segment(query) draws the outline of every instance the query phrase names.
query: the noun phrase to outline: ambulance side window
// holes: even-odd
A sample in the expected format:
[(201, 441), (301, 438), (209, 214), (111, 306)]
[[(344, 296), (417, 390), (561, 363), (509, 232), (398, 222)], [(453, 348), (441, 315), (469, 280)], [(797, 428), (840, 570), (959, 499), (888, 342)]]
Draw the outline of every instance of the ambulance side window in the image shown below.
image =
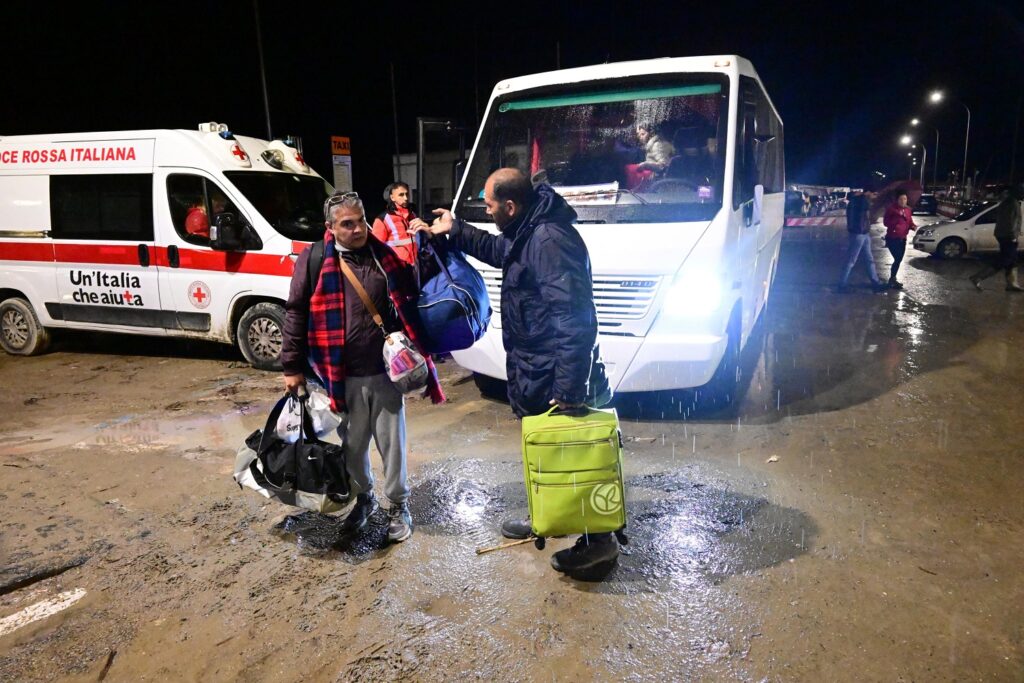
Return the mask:
[(200, 176), (185, 174), (171, 174), (167, 180), (167, 192), (173, 225), (179, 236), (189, 243), (204, 246), (209, 246), (210, 224), (210, 216), (214, 217), (223, 212), (231, 212), (239, 216), (239, 210), (216, 184)]
[(152, 174), (93, 174), (88, 175), (54, 175), (50, 177), (50, 200), (52, 236), (58, 239), (122, 240), (143, 242), (154, 241), (152, 202)]

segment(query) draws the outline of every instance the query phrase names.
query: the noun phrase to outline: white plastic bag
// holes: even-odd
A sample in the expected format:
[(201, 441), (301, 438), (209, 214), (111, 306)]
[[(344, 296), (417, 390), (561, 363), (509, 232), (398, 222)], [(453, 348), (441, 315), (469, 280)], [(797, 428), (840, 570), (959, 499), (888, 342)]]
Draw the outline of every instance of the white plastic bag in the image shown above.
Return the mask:
[(423, 356), (415, 349), (410, 341), (403, 332), (396, 331), (387, 335), (383, 349), (384, 362), (388, 376), (399, 391), (404, 394), (423, 389), (427, 384), (429, 376), (429, 369)]
[[(328, 433), (337, 428), (341, 421), (341, 417), (330, 409), (330, 401), (325, 392), (311, 385), (307, 385), (309, 395), (306, 408), (307, 412), (311, 418), (315, 435), (319, 437), (325, 437)], [(283, 440), (289, 443), (297, 441), (300, 428), (300, 409), (299, 402), (296, 398), (289, 396), (288, 401), (277, 422), (276, 433)]]

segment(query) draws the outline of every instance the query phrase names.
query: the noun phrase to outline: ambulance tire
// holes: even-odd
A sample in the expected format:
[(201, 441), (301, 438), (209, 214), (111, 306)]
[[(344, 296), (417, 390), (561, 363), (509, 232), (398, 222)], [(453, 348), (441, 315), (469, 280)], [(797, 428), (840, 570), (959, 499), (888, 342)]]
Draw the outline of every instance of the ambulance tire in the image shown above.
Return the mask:
[(45, 351), (50, 341), (49, 331), (43, 327), (28, 301), (21, 298), (9, 298), (0, 303), (0, 345), (8, 354), (29, 356), (39, 354)]
[(281, 305), (269, 302), (261, 302), (247, 309), (239, 320), (236, 333), (237, 345), (245, 358), (254, 369), (267, 370), (281, 370), (280, 354), (283, 343), (283, 331), (285, 323), (285, 310)]

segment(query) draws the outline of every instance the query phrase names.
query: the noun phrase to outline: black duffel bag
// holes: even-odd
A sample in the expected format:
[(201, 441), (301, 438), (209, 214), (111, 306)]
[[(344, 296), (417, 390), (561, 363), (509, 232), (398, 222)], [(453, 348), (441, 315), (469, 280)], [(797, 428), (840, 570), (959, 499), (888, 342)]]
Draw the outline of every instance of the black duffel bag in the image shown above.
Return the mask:
[(284, 396), (272, 410), (262, 431), (256, 431), (246, 439), (246, 447), (251, 453), (251, 461), (246, 468), (251, 477), (240, 477), (236, 466), (236, 481), (282, 503), (319, 512), (333, 512), (343, 509), (350, 500), (350, 486), (342, 447), (316, 438), (311, 418), (306, 411), (306, 400), (309, 396), (302, 387), (299, 392), (301, 428), (295, 443), (288, 443), (276, 434), (277, 421), (289, 398)]

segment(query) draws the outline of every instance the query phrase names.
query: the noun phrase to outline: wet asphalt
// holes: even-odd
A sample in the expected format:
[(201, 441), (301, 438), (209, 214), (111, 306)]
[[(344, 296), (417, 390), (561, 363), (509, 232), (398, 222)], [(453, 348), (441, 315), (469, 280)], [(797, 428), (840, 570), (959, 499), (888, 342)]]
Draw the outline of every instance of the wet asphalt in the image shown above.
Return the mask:
[[(500, 520), (526, 513), (517, 423), (505, 402), (480, 395), (469, 374), (449, 361), (440, 366), (450, 403), (438, 408), (416, 398), (409, 401), (411, 508), (417, 531), (406, 544), (387, 546), (384, 509), (355, 537), (339, 537), (336, 518), (285, 510), (224, 485), (195, 517), (214, 527), (210, 538), (231, 538), (189, 550), (240, 572), (241, 584), (209, 604), (195, 591), (175, 607), (192, 619), (249, 632), (245, 643), (178, 637), (167, 657), (245, 662), (214, 678), (340, 680), (894, 680), (1024, 680), (1024, 578), (1024, 450), (1020, 445), (1024, 295), (1007, 294), (996, 277), (979, 294), (967, 280), (979, 261), (943, 262), (909, 249), (900, 276), (905, 289), (874, 294), (856, 268), (849, 294), (834, 290), (847, 243), (843, 226), (786, 229), (770, 301), (741, 358), (739, 401), (710, 406), (694, 391), (617, 396), (624, 438), (629, 543), (616, 563), (585, 577), (566, 577), (549, 568), (549, 557), (574, 539), (553, 539), (543, 551), (526, 544), (478, 556), (475, 550), (500, 543)], [(234, 460), (232, 444), (260, 424), (266, 401), (242, 397), (234, 369), (210, 386), (238, 409), (230, 421), (173, 416), (179, 401), (145, 422), (158, 431), (130, 448), (189, 454), (215, 434), (217, 446), (188, 465), (224, 466)], [(205, 356), (212, 369), (233, 355), (221, 347), (164, 341), (136, 358), (140, 371), (173, 355)], [(109, 670), (111, 680), (153, 675), (144, 639), (135, 635)], [(244, 552), (260, 553), (259, 571), (273, 575), (273, 590), (246, 585)], [(27, 662), (31, 641), (0, 641), (0, 652)], [(96, 353), (92, 340), (68, 338), (56, 354)], [(883, 280), (891, 262), (876, 225), (872, 245)], [(280, 601), (277, 621), (267, 622), (269, 606), (249, 611), (255, 594)], [(147, 621), (162, 622), (166, 608), (152, 601), (139, 610)], [(70, 635), (53, 661), (66, 661), (83, 648)], [(266, 669), (267, 651), (293, 668)], [(198, 486), (180, 473), (169, 489)], [(284, 615), (301, 615), (301, 631), (284, 624)], [(119, 341), (103, 351), (118, 355)]]
[[(986, 402), (1001, 394), (1015, 402), (1021, 374), (1011, 346), (1021, 340), (1024, 299), (1004, 292), (999, 277), (988, 281), (990, 291), (978, 293), (967, 280), (979, 261), (942, 262), (910, 249), (899, 274), (905, 289), (874, 294), (858, 267), (849, 294), (835, 290), (846, 245), (844, 227), (787, 229), (769, 306), (742, 356), (740, 398), (727, 408), (701, 401), (697, 390), (617, 397), (625, 435), (630, 542), (615, 566), (577, 577), (560, 577), (545, 566), (551, 551), (524, 546), (474, 558), (472, 549), (497, 544), (500, 519), (526, 514), (516, 429), (498, 400), (470, 412), (457, 428), (428, 438), (434, 453), (415, 471), (412, 510), (429, 561), (407, 567), (443, 600), (460, 586), (473, 586), (473, 604), (457, 609), (463, 627), (490, 636), (492, 616), (503, 613), (529, 632), (536, 606), (562, 595), (587, 607), (543, 614), (564, 633), (565, 645), (614, 651), (601, 664), (578, 670), (602, 678), (718, 677), (835, 680), (1014, 678), (1021, 673), (1021, 616), (1014, 609), (972, 627), (969, 605), (999, 605), (1022, 587), (1013, 559), (1022, 559), (1020, 538), (1003, 539), (1003, 587), (994, 582), (935, 612), (912, 600), (885, 606), (882, 620), (859, 601), (890, 598), (885, 586), (910, 598), (904, 581), (941, 583), (950, 561), (932, 541), (970, 526), (962, 498), (970, 497), (973, 509), (993, 507), (1019, 530), (1021, 490), (993, 484), (999, 473), (965, 476), (962, 459), (987, 451), (976, 467), (999, 463), (999, 471), (1020, 483), (1018, 433), (1005, 431), (1004, 419), (1019, 414), (1014, 404), (1000, 417), (962, 410), (960, 404)], [(278, 532), (307, 553), (336, 553), (350, 561), (372, 556), (384, 542), (385, 521), (382, 512), (361, 536), (338, 541), (329, 524), (310, 516), (287, 519)], [(526, 680), (543, 671), (560, 678), (558, 666), (510, 664), (505, 675)], [(891, 260), (876, 225), (872, 247), (881, 277), (886, 280)], [(995, 377), (960, 379), (975, 357), (999, 368)], [(928, 477), (914, 478), (916, 452), (933, 468)], [(416, 612), (417, 601), (406, 595), (396, 613)], [(922, 635), (938, 629), (942, 661), (935, 660), (935, 640)], [(955, 480), (959, 496), (943, 499), (941, 490)], [(864, 596), (862, 583), (882, 582), (875, 594)], [(891, 569), (924, 557), (908, 573)], [(497, 639), (493, 648), (510, 647), (509, 640)], [(848, 670), (856, 662), (863, 679)], [(785, 598), (765, 599), (769, 590)]]

